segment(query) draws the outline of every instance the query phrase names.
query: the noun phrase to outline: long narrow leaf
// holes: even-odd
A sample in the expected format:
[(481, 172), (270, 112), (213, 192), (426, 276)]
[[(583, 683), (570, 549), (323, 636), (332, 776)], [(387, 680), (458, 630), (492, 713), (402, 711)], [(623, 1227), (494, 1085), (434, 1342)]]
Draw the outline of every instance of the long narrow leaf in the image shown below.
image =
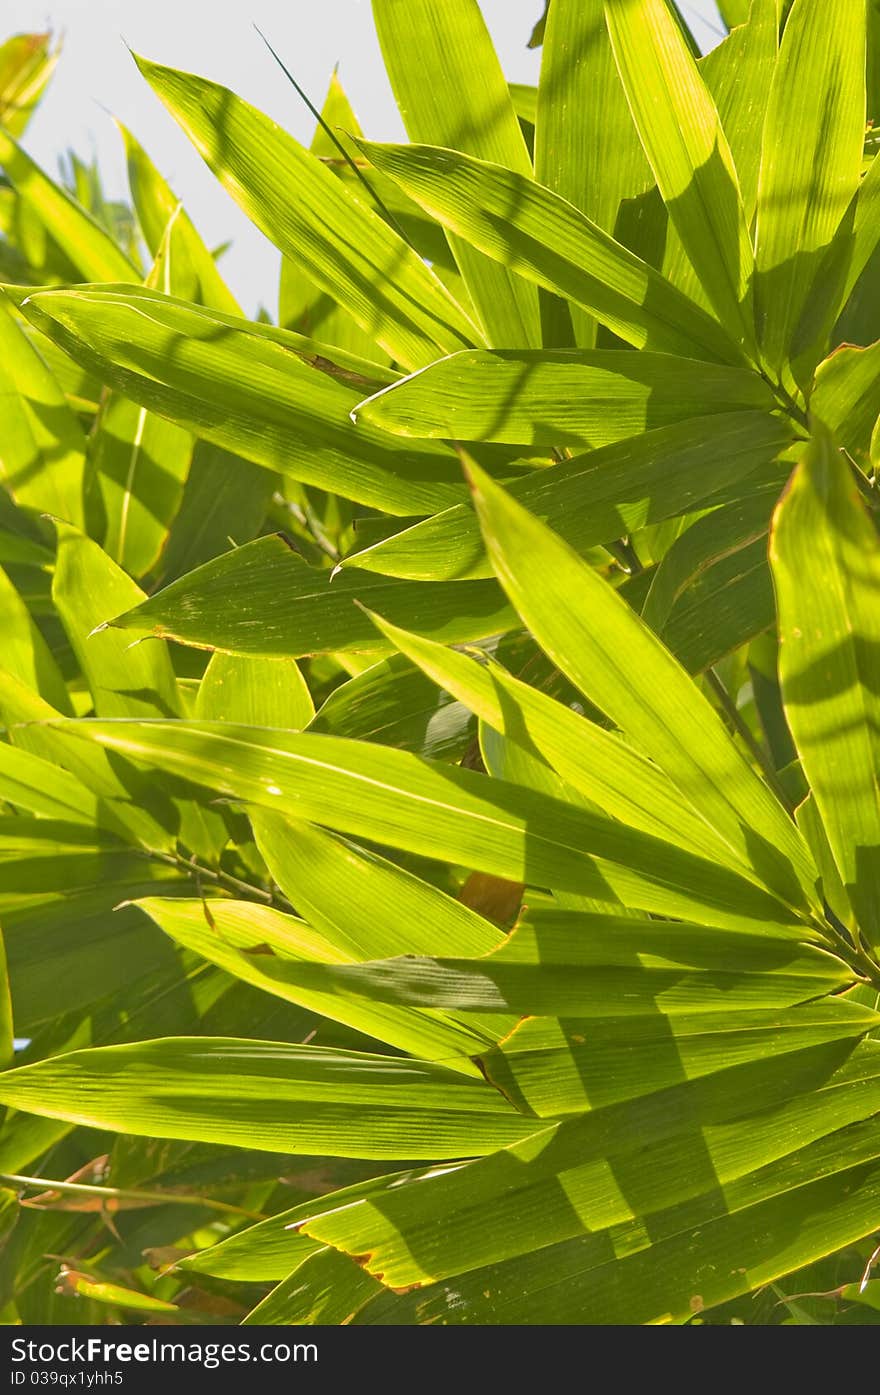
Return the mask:
[(365, 201), (352, 197), (322, 165), (277, 125), (221, 85), (138, 58), (139, 69), (223, 184), (255, 222), (285, 253), (302, 262), (314, 281), (335, 298), (340, 298), (357, 321), (397, 360), (411, 369), (474, 341), (480, 336), (428, 267)]
[(777, 592), (781, 633), (780, 676), (788, 720), (843, 882), (863, 933), (875, 944), (880, 940), (880, 744), (880, 630), (876, 600), (880, 577), (880, 544), (848, 469), (827, 433), (820, 428), (779, 508), (774, 525), (771, 555)]

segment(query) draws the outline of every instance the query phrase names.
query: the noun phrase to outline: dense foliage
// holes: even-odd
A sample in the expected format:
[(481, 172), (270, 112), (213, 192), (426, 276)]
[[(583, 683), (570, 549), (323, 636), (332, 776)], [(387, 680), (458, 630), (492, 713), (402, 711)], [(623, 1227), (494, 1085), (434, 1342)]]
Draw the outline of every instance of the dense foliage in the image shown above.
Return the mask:
[(870, 121), (880, 114), (880, 9), (875, 0), (725, 0), (729, 36), (702, 59), (673, 0), (552, 0), (532, 39), (544, 48), (538, 89), (507, 86), (475, 0), (373, 0), (384, 58), (412, 144), (369, 143), (334, 77), (310, 151), (217, 83), (137, 58), (137, 67), (224, 186), (284, 254), (277, 319), (246, 320), (179, 199), (126, 130), (132, 208), (105, 200), (97, 172), (73, 158), (57, 183), (17, 143), (56, 59), (47, 36), (17, 36), (0, 49), (0, 615), (0, 908), (10, 991), (0, 998), (0, 1315), (13, 1322), (424, 1323), (874, 1322), (880, 1309), (880, 785), (880, 569), (875, 472), (880, 446), (880, 173)]

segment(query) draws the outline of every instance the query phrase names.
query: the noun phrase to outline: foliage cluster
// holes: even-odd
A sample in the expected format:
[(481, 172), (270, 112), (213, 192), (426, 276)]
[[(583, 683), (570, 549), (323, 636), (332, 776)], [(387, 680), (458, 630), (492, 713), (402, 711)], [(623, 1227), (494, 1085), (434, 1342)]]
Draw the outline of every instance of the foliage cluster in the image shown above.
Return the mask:
[(411, 143), (371, 144), (334, 77), (310, 150), (223, 86), (137, 57), (137, 67), (226, 189), (284, 254), (277, 316), (246, 319), (177, 195), (125, 129), (132, 208), (106, 201), (96, 172), (74, 159), (56, 182), (18, 143), (57, 57), (47, 36), (18, 36), (0, 48), (0, 722), (0, 912), (8, 973), (0, 1005), (0, 1316), (10, 1322), (424, 1323), (873, 1323), (880, 1313), (875, 1247), (880, 1216), (880, 568), (875, 471), (880, 453), (880, 168), (872, 122), (880, 113), (880, 7), (875, 0), (725, 0), (726, 38), (701, 58), (673, 0), (552, 0), (532, 42), (544, 45), (537, 89), (507, 85), (475, 0), (373, 0), (378, 36)]

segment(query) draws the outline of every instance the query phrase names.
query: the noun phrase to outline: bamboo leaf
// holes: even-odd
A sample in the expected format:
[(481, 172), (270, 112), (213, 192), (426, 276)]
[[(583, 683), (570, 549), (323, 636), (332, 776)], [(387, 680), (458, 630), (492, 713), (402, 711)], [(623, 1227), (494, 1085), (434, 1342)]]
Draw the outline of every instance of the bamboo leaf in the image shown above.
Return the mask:
[[(652, 176), (641, 149), (619, 80), (605, 25), (603, 0), (556, 0), (549, 13), (535, 117), (535, 174), (538, 181), (579, 209), (600, 228), (614, 235), (622, 201), (643, 193), (652, 185)], [(572, 306), (571, 316), (576, 344), (584, 348), (594, 347), (596, 326), (592, 318)]]
[[(747, 492), (765, 478), (766, 469), (791, 438), (789, 428), (779, 420), (762, 413), (743, 411), (688, 419), (567, 460), (510, 482), (509, 493), (580, 552), (678, 514), (687, 513), (703, 503)], [(463, 504), (444, 511), (351, 556), (345, 564), (390, 575), (436, 580), (451, 580), (492, 575), (474, 512)], [(772, 469), (780, 489), (787, 472), (783, 465)]]
[(109, 629), (95, 635), (94, 629), (101, 624), (104, 606), (137, 603), (144, 594), (91, 539), (64, 525), (58, 525), (58, 559), (53, 585), (53, 599), (91, 689), (96, 713), (111, 717), (172, 714), (181, 709), (173, 672), (165, 646), (160, 643), (131, 649), (122, 636)]
[[(321, 1197), (315, 1197), (236, 1233), (182, 1260), (181, 1267), (186, 1270), (231, 1279), (280, 1281), (288, 1276), (299, 1261), (320, 1248), (318, 1244), (298, 1232), (297, 1223), (308, 1218), (323, 1209)], [(374, 1191), (396, 1186), (404, 1179), (421, 1177), (420, 1170), (387, 1174), (343, 1187), (332, 1193), (339, 1202), (354, 1201)]]
[[(477, 0), (451, 0), (439, 10), (430, 0), (374, 0), (373, 14), (387, 72), (410, 139), (418, 143), (448, 147), (506, 167), (529, 179), (533, 171), (508, 88)], [(488, 343), (540, 347), (541, 335), (537, 291), (514, 274), (472, 248), (467, 242), (454, 237), (450, 243)], [(469, 94), (466, 111), (462, 108), (461, 93)], [(412, 63), (413, 52), (419, 53), (419, 64)]]
[(58, 46), (53, 49), (51, 33), (25, 33), (13, 36), (0, 46), (0, 123), (14, 136), (18, 137), (23, 133), (54, 71), (59, 55)]
[(476, 505), (489, 554), (503, 587), (548, 655), (639, 749), (656, 761), (704, 817), (792, 905), (815, 903), (815, 871), (794, 825), (736, 747), (715, 710), (667, 650), (610, 585), (480, 471), (472, 470)]
[[(356, 1322), (431, 1322), (444, 1313), (447, 1321), (513, 1323), (534, 1320), (536, 1293), (541, 1295), (541, 1315), (559, 1322), (626, 1323), (634, 1312), (640, 1322), (685, 1322), (701, 1312), (871, 1233), (878, 1186), (876, 1126), (858, 1124), (835, 1132), (834, 1107), (800, 1133), (806, 1146), (781, 1158), (754, 1115), (749, 1121), (749, 1152), (755, 1160), (770, 1156), (768, 1164), (751, 1171), (745, 1157), (733, 1162), (729, 1126), (706, 1128), (710, 1158), (681, 1201), (682, 1161), (676, 1166), (672, 1147), (659, 1154), (656, 1166), (616, 1161), (613, 1178), (584, 1177), (584, 1194), (569, 1171), (554, 1192), (554, 1217), (541, 1213), (541, 1244), (522, 1224), (532, 1202), (510, 1192), (512, 1174), (529, 1185), (518, 1165), (525, 1154), (539, 1151), (526, 1145), (494, 1160), (494, 1189), (477, 1194), (477, 1167), (458, 1192), (470, 1185), (469, 1199), (476, 1209), (490, 1205), (506, 1244), (519, 1251), (515, 1230), (530, 1252), (455, 1274), (452, 1283), (430, 1283), (443, 1266), (441, 1237), (451, 1237), (458, 1254), (448, 1260), (457, 1272), (475, 1251), (462, 1209), (455, 1207), (456, 1219), (436, 1224), (442, 1180), (437, 1181), (430, 1211), (437, 1243), (432, 1247), (423, 1241), (417, 1225), (400, 1217), (404, 1205), (415, 1200), (401, 1192), (382, 1230), (385, 1281), (403, 1287), (402, 1273), (422, 1261), (429, 1272), (408, 1297), (376, 1299)], [(366, 1200), (361, 1206), (309, 1222), (308, 1233), (332, 1238), (343, 1249), (361, 1222), (372, 1222), (375, 1240), (380, 1232)], [(547, 1170), (562, 1159), (563, 1129), (572, 1129), (565, 1143), (576, 1148), (577, 1128), (573, 1123), (558, 1130), (559, 1148), (544, 1147)], [(621, 1256), (619, 1233), (596, 1224), (601, 1212), (622, 1222), (632, 1243)], [(785, 1106), (770, 1113), (777, 1130), (790, 1115)], [(505, 1178), (510, 1211), (501, 1213), (500, 1176)], [(653, 1216), (650, 1237), (634, 1214)], [(398, 1263), (404, 1245), (416, 1264)], [(570, 1238), (552, 1243), (558, 1225)], [(670, 1203), (661, 1209), (655, 1204), (665, 1190)], [(388, 1233), (396, 1221), (403, 1244)], [(477, 1165), (488, 1181), (491, 1163)], [(745, 1274), (733, 1256), (748, 1258)], [(567, 1222), (557, 1220), (563, 1203), (568, 1211)], [(828, 1103), (817, 1090), (814, 1102), (820, 1107)], [(743, 1119), (734, 1126), (742, 1141)], [(732, 1171), (736, 1180), (718, 1182)]]
[(436, 1061), (457, 1072), (478, 1077), (479, 1072), (469, 1058), (494, 1039), (495, 1034), (457, 1021), (447, 1013), (427, 1013), (367, 1001), (345, 990), (345, 985), (311, 983), (307, 971), (317, 961), (346, 962), (334, 944), (303, 921), (268, 907), (246, 902), (214, 901), (207, 914), (204, 901), (148, 899), (139, 900), (138, 906), (176, 943), (251, 985), (423, 1059)]
[(827, 432), (817, 423), (815, 437), (796, 472), (775, 518), (771, 553), (780, 623), (780, 678), (789, 724), (842, 880), (862, 931), (875, 945), (880, 937), (880, 796), (878, 790), (880, 704), (880, 634), (877, 622), (876, 593), (880, 580), (880, 542), (859, 498), (852, 476)]
[(819, 366), (811, 399), (811, 410), (831, 430), (838, 441), (864, 470), (869, 470), (872, 438), (880, 411), (880, 342), (867, 348), (841, 347)]
[(269, 510), (273, 494), (280, 477), (248, 460), (203, 441), (197, 440), (177, 515), (171, 526), (156, 572), (157, 584), (165, 585), (227, 551), (231, 543), (242, 546), (258, 534)]
[(526, 278), (576, 303), (634, 347), (740, 364), (742, 354), (716, 321), (646, 264), (555, 193), (511, 171), (449, 151), (427, 146), (378, 145), (360, 142), (369, 160), (446, 228)]
[(29, 812), (51, 818), (91, 824), (97, 822), (97, 801), (94, 795), (70, 772), (28, 751), (3, 742), (0, 746), (0, 798)]
[(605, 15), (619, 73), (641, 142), (672, 221), (708, 299), (722, 324), (751, 359), (756, 352), (752, 291), (753, 254), (733, 158), (713, 100), (665, 0), (605, 0)]
[[(411, 369), (480, 338), (477, 331), (424, 262), (366, 203), (352, 197), (322, 165), (274, 123), (223, 86), (136, 57), (137, 66), (219, 179), (252, 219), (285, 254), (302, 263), (314, 282), (343, 303), (353, 316), (395, 360)], [(295, 183), (298, 198), (291, 201), (288, 190)]]
[[(485, 1265), (522, 1255), (526, 1272), (545, 1259), (560, 1262), (559, 1248), (566, 1239), (579, 1255), (585, 1272), (583, 1302), (592, 1322), (619, 1311), (618, 1303), (639, 1301), (642, 1321), (669, 1320), (668, 1295), (661, 1292), (665, 1247), (669, 1246), (682, 1266), (687, 1248), (691, 1267), (676, 1282), (712, 1282), (711, 1242), (699, 1246), (700, 1268), (694, 1272), (693, 1236), (684, 1237), (702, 1210), (712, 1232), (729, 1217), (748, 1222), (750, 1208), (786, 1195), (824, 1176), (823, 1161), (833, 1175), (868, 1160), (876, 1169), (877, 1125), (843, 1133), (846, 1126), (868, 1119), (877, 1091), (876, 1049), (834, 1043), (787, 1059), (793, 1087), (783, 1092), (781, 1062), (751, 1062), (636, 1099), (606, 1104), (475, 1164), (440, 1177), (430, 1187), (432, 1202), (403, 1186), (393, 1198), (366, 1198), (305, 1223), (308, 1236), (354, 1253), (364, 1253), (364, 1229), (371, 1229), (369, 1268), (381, 1271), (387, 1285), (423, 1286), (452, 1273), (463, 1277)], [(638, 1224), (648, 1214), (655, 1221), (650, 1235), (635, 1233), (625, 1255), (616, 1255), (605, 1228)], [(751, 1110), (744, 1092), (763, 1078), (768, 1097), (763, 1115)], [(733, 1292), (748, 1290), (749, 1277), (725, 1272), (714, 1281), (723, 1292), (733, 1278)], [(627, 1269), (634, 1267), (648, 1287), (640, 1301), (631, 1287)], [(702, 1166), (695, 1170), (690, 1160), (697, 1130), (704, 1139)], [(495, 1291), (501, 1304), (517, 1302), (504, 1282)], [(754, 1230), (752, 1244), (770, 1241), (771, 1252), (780, 1241)], [(537, 1217), (528, 1202), (538, 1192), (546, 1203)], [(491, 1228), (476, 1220), (489, 1207), (497, 1220)], [(865, 1083), (848, 1093), (846, 1083), (859, 1079), (859, 1064)], [(744, 1104), (748, 1125), (733, 1112)], [(433, 1239), (426, 1235), (428, 1216), (433, 1224)], [(674, 1100), (692, 1107), (672, 1111)]]
[[(739, 926), (753, 922), (790, 923), (791, 914), (782, 903), (725, 869), (581, 808), (462, 769), (418, 759), (408, 753), (311, 733), (294, 735), (226, 723), (90, 721), (68, 722), (63, 730), (239, 799), (419, 854), (472, 867), (509, 880), (573, 891), (607, 900), (607, 887), (624, 904), (715, 924)], [(782, 862), (779, 875), (789, 891), (791, 874)]]
[[(545, 1116), (572, 1113), (609, 1101), (620, 1088), (622, 1098), (679, 1082), (685, 1065), (683, 1054), (635, 1063), (639, 1032), (658, 1054), (658, 1041), (676, 1029), (664, 1019), (686, 1018), (682, 1032), (777, 1030), (782, 1023), (772, 1013), (854, 985), (854, 973), (828, 953), (798, 943), (793, 935), (754, 934), (596, 914), (527, 911), (507, 941), (479, 958), (405, 956), (365, 963), (313, 962), (298, 969), (300, 981), (316, 990), (350, 992), (376, 1002), (470, 1013), (526, 1015), (535, 1019), (532, 1026), (519, 1025), (514, 1033), (499, 1031), (501, 1055), (552, 1050), (568, 1053), (568, 1063), (550, 1062), (540, 1087), (557, 1102), (546, 1109), (519, 1091), (519, 1106)], [(852, 1004), (851, 1012), (824, 1004), (805, 1011), (806, 1041), (795, 1032), (793, 1050), (818, 1040), (861, 1035), (877, 1026), (876, 1014)], [(505, 1079), (495, 1081), (509, 1095), (512, 1069), (505, 1068)], [(603, 1050), (624, 1058), (593, 1063)], [(483, 1062), (492, 1079), (495, 1046)], [(582, 1056), (579, 1085), (574, 1101), (570, 1095)], [(748, 1060), (753, 1052), (745, 1038), (738, 1044)], [(712, 1056), (717, 1069), (725, 1068), (724, 1052)], [(607, 1016), (610, 1001), (618, 1006), (614, 1018)], [(748, 1013), (737, 1028), (737, 1013)], [(760, 1046), (753, 1057), (769, 1054)]]
[[(251, 809), (250, 816), (258, 846), (278, 886), (314, 928), (336, 949), (329, 959), (360, 960), (403, 954), (434, 953), (447, 949), (466, 956), (487, 953), (503, 942), (500, 932), (468, 906), (375, 853), (368, 852), (319, 827), (260, 809)], [(350, 889), (345, 899), (336, 895), (342, 882)]]
[(483, 637), (511, 628), (515, 619), (494, 581), (478, 580), (454, 588), (348, 571), (334, 577), (330, 571), (309, 567), (280, 534), (260, 538), (220, 557), (116, 616), (102, 616), (113, 628), (164, 637), (226, 653), (270, 658), (300, 657), (318, 652), (374, 652), (388, 649), (359, 605), (372, 604), (436, 637), (458, 641)]
[(64, 716), (73, 716), (73, 709), (63, 676), (53, 655), (21, 596), (5, 572), (0, 568), (0, 628), (4, 637), (3, 654), (3, 671), (20, 682), (36, 696), (43, 699)]
[(130, 1134), (201, 1140), (281, 1153), (355, 1157), (431, 1159), (479, 1154), (535, 1132), (536, 1122), (521, 1116), (486, 1084), (423, 1062), (252, 1040), (168, 1037), (158, 1041), (75, 1052), (6, 1072), (0, 1079), (0, 1101), (16, 1108)]
[(69, 194), (50, 179), (22, 148), (8, 131), (0, 129), (0, 166), (24, 202), (49, 233), (85, 280), (124, 282), (141, 280), (140, 274), (106, 231)]
[(788, 353), (802, 312), (809, 299), (825, 251), (832, 242), (860, 180), (865, 119), (865, 6), (862, 0), (841, 0), (831, 26), (822, 0), (795, 0), (784, 31), (765, 118), (756, 225), (757, 311), (763, 355), (775, 373), (784, 373)]
[(384, 744), (438, 759), (461, 759), (476, 734), (476, 724), (471, 713), (400, 655), (393, 654), (366, 669), (335, 689), (320, 707), (311, 725), (313, 731)]
[[(354, 320), (343, 305), (314, 283), (300, 262), (283, 255), (279, 285), (279, 325), (320, 338), (323, 342), (387, 364), (387, 356), (377, 347), (373, 336)], [(328, 130), (341, 141), (341, 132), (355, 137), (361, 134), (361, 128), (335, 71), (332, 75), (321, 115), (322, 124), (318, 124), (309, 149), (340, 179), (355, 178), (354, 172), (341, 158), (339, 149), (328, 134)]]
[(527, 750), (534, 748), (572, 789), (584, 794), (591, 804), (625, 823), (684, 848), (716, 859), (748, 876), (753, 873), (683, 798), (679, 788), (652, 763), (612, 733), (527, 684), (510, 676), (499, 665), (484, 666), (453, 650), (411, 634), (373, 616), (381, 631), (439, 684), (473, 709), (484, 723)]
[(347, 1325), (367, 1302), (382, 1292), (379, 1282), (347, 1257), (330, 1247), (324, 1247), (312, 1254), (247, 1315), (241, 1325)]
[(228, 720), (242, 724), (301, 730), (309, 725), (314, 716), (314, 706), (305, 680), (296, 663), (289, 658), (269, 659), (252, 656), (229, 655), (217, 653), (211, 659), (200, 683), (195, 706), (195, 715), (201, 720)]
[(470, 351), (449, 357), (363, 401), (356, 409), (355, 420), (404, 436), (511, 443), (523, 446), (574, 445), (598, 447), (692, 417), (728, 412), (733, 408), (773, 411), (774, 403), (769, 387), (748, 370), (642, 351), (596, 350), (589, 352), (557, 352)]
[(336, 363), (300, 336), (209, 311), (140, 287), (35, 291), (22, 302), (23, 313), (70, 354), (135, 403), (265, 467), (392, 512), (432, 511), (452, 503), (461, 492), (459, 465), (448, 449), (428, 444), (402, 449), (377, 430), (354, 428), (349, 415), (365, 393), (390, 376), (381, 369), (333, 350)]
[(80, 526), (83, 520), (85, 437), (55, 378), (16, 322), (5, 297), (0, 297), (0, 399), (3, 405), (3, 438), (0, 447), (0, 476), (13, 498), (24, 506), (51, 513)]
[(767, 91), (771, 83), (778, 53), (778, 0), (742, 0), (741, 13), (727, 39), (708, 52), (698, 65), (714, 100), (722, 127), (729, 143), (736, 170), (747, 222), (750, 226), (755, 213), (761, 157), (761, 142)]
[(241, 316), (241, 309), (220, 275), (214, 259), (179, 200), (130, 131), (117, 121), (125, 148), (128, 177), (138, 221), (153, 258), (158, 257), (171, 223), (174, 240), (174, 293), (179, 297), (231, 315)]

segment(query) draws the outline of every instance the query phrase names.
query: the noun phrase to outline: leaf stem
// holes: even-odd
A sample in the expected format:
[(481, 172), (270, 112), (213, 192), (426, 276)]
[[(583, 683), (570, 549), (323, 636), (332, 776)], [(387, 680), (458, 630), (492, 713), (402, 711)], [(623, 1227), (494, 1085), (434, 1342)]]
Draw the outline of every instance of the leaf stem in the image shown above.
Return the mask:
[(257, 1222), (266, 1218), (263, 1214), (211, 1198), (156, 1191), (110, 1187), (46, 1179), (24, 1175), (0, 1173), (0, 1182), (30, 1189), (34, 1188), (66, 1194), (89, 1196), (110, 1201), (115, 1200), (127, 1200), (140, 1202), (146, 1205), (163, 1204), (196, 1205), (218, 1211), (244, 1216)]
[(248, 899), (278, 908), (292, 909), (290, 902), (272, 891), (257, 887), (222, 870), (206, 867), (194, 857), (186, 858), (182, 854), (152, 850), (147, 854), (151, 859), (173, 866), (188, 873), (196, 882), (207, 881), (238, 893)]

